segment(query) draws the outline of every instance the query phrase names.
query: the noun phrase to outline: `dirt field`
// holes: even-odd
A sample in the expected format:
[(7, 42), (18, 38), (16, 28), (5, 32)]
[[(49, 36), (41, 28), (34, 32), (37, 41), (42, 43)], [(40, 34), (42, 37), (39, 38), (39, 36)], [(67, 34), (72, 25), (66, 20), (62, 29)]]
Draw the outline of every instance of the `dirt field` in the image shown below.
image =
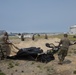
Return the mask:
[[(73, 45), (69, 47), (69, 51), (68, 55), (65, 60), (63, 65), (58, 65), (58, 59), (57, 54), (53, 55), (55, 56), (55, 60), (48, 62), (50, 63), (45, 63), (33, 61), (23, 60), (9, 60), (11, 59), (0, 60), (0, 75), (76, 75), (76, 59), (75, 61), (76, 55), (76, 45)], [(55, 38), (51, 38), (49, 39), (41, 39), (33, 41), (30, 39), (31, 40), (20, 41), (20, 39), (12, 39), (12, 41), (17, 47), (22, 48), (35, 47), (39, 47), (45, 51), (43, 52), (45, 52), (51, 48), (47, 48), (45, 45), (45, 43), (55, 43), (53, 44), (58, 45), (58, 44), (57, 42), (61, 39)], [(12, 48), (11, 55), (15, 55), (18, 50), (14, 48)]]

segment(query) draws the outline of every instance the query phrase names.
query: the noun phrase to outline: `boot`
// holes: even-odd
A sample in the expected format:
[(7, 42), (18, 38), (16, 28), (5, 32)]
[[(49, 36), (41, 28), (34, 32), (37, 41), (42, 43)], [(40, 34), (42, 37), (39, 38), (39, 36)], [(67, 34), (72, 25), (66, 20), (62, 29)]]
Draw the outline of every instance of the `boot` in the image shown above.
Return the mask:
[(63, 64), (62, 60), (59, 60), (59, 63), (57, 64), (62, 65)]

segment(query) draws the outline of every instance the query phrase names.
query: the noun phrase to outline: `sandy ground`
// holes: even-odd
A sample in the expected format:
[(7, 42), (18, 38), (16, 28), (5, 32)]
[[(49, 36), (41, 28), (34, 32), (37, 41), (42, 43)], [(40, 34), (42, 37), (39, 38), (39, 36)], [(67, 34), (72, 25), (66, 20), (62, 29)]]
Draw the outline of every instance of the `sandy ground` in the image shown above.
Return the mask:
[[(0, 62), (0, 71), (6, 74), (7, 75), (76, 75), (76, 59), (75, 61), (76, 57), (76, 45), (74, 45), (70, 47), (69, 50), (68, 56), (66, 58), (63, 65), (58, 65), (58, 59), (57, 54), (53, 55), (55, 56), (55, 60), (51, 61), (48, 63), (43, 63), (34, 61), (22, 60), (8, 60), (10, 59), (2, 60)], [(17, 41), (17, 40), (15, 41), (12, 40), (15, 45), (20, 48), (36, 47), (39, 47), (44, 50), (44, 52), (50, 49), (51, 48), (47, 48), (45, 45), (45, 43), (55, 43), (53, 44), (58, 45), (57, 41), (58, 42), (61, 40), (57, 38), (52, 38), (50, 39), (41, 39), (33, 41), (32, 40), (28, 41), (27, 40), (23, 41), (19, 41), (21, 40)], [(12, 50), (11, 55), (14, 55), (15, 54), (14, 51), (17, 52), (18, 50), (14, 48), (12, 48), (13, 52)]]
[[(46, 47), (45, 44), (48, 43), (52, 43), (56, 46), (57, 46), (59, 41), (61, 40), (57, 38), (51, 38), (49, 39), (45, 39), (33, 40), (35, 41), (31, 40), (27, 41), (26, 40), (24, 41), (20, 41), (20, 39), (18, 43), (18, 41), (14, 42), (14, 45), (21, 49), (22, 48), (37, 47), (38, 48), (39, 47), (45, 52), (49, 49), (51, 48)], [(11, 52), (12, 50), (11, 54), (13, 55), (15, 51), (16, 53), (18, 50), (13, 47), (11, 47)]]

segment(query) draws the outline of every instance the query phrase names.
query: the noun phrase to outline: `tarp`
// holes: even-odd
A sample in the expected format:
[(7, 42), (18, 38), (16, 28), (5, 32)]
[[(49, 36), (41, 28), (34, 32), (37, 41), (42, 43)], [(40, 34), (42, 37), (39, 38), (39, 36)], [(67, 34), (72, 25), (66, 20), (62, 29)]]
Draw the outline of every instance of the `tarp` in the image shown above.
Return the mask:
[(20, 59), (24, 59), (36, 61), (44, 62), (48, 63), (46, 62), (50, 62), (50, 61), (55, 59), (52, 53), (48, 52), (50, 53), (44, 53), (42, 49), (40, 48), (32, 47), (28, 47), (30, 48), (21, 48), (17, 53), (15, 56), (9, 58)]

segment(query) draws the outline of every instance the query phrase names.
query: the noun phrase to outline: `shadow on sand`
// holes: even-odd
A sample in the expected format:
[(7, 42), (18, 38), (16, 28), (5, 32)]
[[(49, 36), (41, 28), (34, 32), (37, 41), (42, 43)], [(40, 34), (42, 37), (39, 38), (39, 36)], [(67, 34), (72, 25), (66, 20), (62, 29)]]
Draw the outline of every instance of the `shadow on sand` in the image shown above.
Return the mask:
[(67, 64), (69, 64), (73, 61), (67, 60), (66, 60), (62, 63)]

